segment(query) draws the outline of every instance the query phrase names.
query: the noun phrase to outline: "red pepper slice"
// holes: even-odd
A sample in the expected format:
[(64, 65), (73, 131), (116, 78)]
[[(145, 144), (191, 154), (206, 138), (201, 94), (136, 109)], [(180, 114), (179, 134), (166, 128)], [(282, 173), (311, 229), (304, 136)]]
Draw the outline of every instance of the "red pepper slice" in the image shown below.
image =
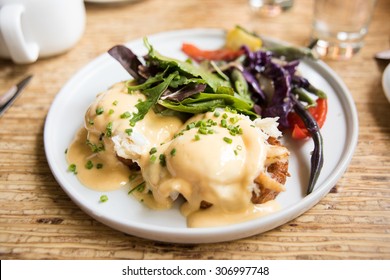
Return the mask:
[(182, 51), (188, 56), (196, 61), (211, 60), (221, 60), (230, 61), (235, 59), (244, 53), (244, 51), (242, 50), (219, 49), (217, 50), (204, 50), (200, 49), (194, 45), (192, 44), (187, 43), (183, 43), (182, 46)]
[[(290, 114), (289, 112), (288, 119), (289, 123), (293, 128), (292, 133), (292, 137), (295, 139), (303, 139), (310, 136), (310, 134), (305, 127), (304, 123), (301, 119), (295, 112), (291, 112)], [(318, 98), (316, 101), (317, 105), (314, 107), (310, 107), (308, 110), (312, 116), (313, 116), (317, 123), (320, 128), (322, 127), (326, 119), (328, 107), (326, 98)]]
[(295, 124), (292, 131), (292, 135), (293, 139), (303, 139), (309, 137), (310, 135), (307, 129), (301, 128), (296, 124)]

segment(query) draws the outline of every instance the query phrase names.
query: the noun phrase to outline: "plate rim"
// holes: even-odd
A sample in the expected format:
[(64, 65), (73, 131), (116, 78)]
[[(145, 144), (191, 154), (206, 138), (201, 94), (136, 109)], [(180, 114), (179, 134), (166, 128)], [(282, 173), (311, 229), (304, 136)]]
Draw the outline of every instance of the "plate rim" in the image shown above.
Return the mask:
[(386, 99), (387, 97), (388, 102), (390, 102), (390, 62), (386, 67), (383, 73), (382, 78), (382, 86)]
[[(51, 105), (45, 121), (44, 130), (44, 144), (46, 157), (51, 171), (57, 182), (75, 204), (91, 217), (104, 224), (119, 231), (143, 238), (165, 242), (180, 243), (212, 243), (228, 241), (239, 239), (262, 233), (284, 224), (301, 215), (320, 201), (330, 190), (337, 181), (342, 177), (349, 165), (356, 147), (358, 138), (358, 122), (357, 111), (351, 94), (344, 82), (341, 79), (325, 62), (319, 60), (315, 61), (307, 60), (304, 61), (311, 67), (319, 69), (328, 76), (326, 79), (330, 85), (339, 87), (343, 95), (336, 94), (342, 103), (343, 110), (350, 117), (346, 119), (348, 132), (347, 135), (349, 144), (343, 158), (338, 163), (335, 168), (336, 172), (332, 174), (331, 179), (326, 181), (315, 189), (312, 194), (305, 197), (298, 203), (287, 207), (281, 211), (261, 218), (262, 222), (262, 229), (260, 232), (255, 226), (255, 220), (233, 225), (212, 228), (172, 228), (155, 225), (142, 224), (134, 225), (120, 219), (113, 220), (106, 216), (95, 212), (85, 206), (78, 197), (76, 193), (72, 193), (69, 188), (63, 185), (57, 171), (58, 167), (53, 164), (54, 160), (47, 144), (50, 140), (49, 130), (54, 112), (55, 105), (67, 89), (72, 87), (76, 78), (82, 75), (88, 75), (88, 71), (92, 65), (101, 66), (109, 55), (107, 53), (103, 53), (90, 61), (69, 78), (56, 95)], [(178, 36), (179, 37), (185, 34), (193, 35), (206, 33), (205, 36), (220, 36), (226, 33), (226, 30), (217, 28), (192, 28), (190, 29), (178, 29), (147, 35), (150, 40), (160, 37)], [(135, 44), (143, 38), (138, 38), (124, 43), (126, 45)], [(228, 236), (217, 236), (224, 231), (233, 233)], [(172, 229), (175, 231), (175, 235), (171, 237)], [(334, 80), (335, 84), (330, 82), (329, 79)], [(146, 230), (148, 235), (144, 236)], [(286, 215), (287, 211), (291, 215)], [(124, 226), (128, 230), (123, 230)], [(278, 221), (276, 224), (274, 220)]]

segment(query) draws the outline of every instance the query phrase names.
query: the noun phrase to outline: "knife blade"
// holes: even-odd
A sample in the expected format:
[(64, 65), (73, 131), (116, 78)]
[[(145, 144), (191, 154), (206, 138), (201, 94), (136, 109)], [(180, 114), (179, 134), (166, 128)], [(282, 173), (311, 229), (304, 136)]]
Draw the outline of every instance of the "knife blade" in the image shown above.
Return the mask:
[(13, 86), (6, 92), (0, 96), (0, 117), (10, 108), (17, 98), (19, 96), (30, 81), (33, 76), (29, 75), (17, 84)]

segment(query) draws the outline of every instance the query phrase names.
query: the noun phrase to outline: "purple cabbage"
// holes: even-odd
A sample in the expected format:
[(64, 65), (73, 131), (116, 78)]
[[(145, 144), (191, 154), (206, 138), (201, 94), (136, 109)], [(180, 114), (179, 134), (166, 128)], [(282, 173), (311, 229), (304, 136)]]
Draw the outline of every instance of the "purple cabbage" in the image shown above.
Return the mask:
[[(252, 98), (256, 105), (254, 108), (257, 113), (261, 112), (261, 115), (265, 117), (279, 117), (279, 123), (282, 128), (289, 128), (287, 116), (293, 108), (293, 104), (290, 97), (292, 93), (292, 78), (296, 71), (296, 69), (299, 64), (298, 60), (291, 61), (283, 65), (273, 61), (271, 52), (262, 50), (253, 52), (247, 47), (243, 46), (245, 56), (242, 73), (252, 91)], [(257, 76), (261, 75), (273, 81), (275, 91), (268, 102), (266, 96), (262, 90)]]
[(264, 75), (272, 80), (274, 84), (274, 92), (270, 101), (263, 110), (263, 117), (274, 117), (279, 116), (279, 123), (282, 128), (288, 128), (289, 124), (287, 116), (293, 108), (293, 104), (290, 97), (291, 91), (291, 77), (288, 71), (284, 69), (281, 65), (271, 62), (269, 62), (266, 66), (263, 73)]
[(255, 76), (252, 72), (245, 68), (242, 71), (242, 73), (249, 86), (250, 86), (254, 94), (255, 92), (256, 96), (252, 96), (252, 99), (257, 103), (264, 103), (266, 99), (266, 97), (260, 86), (260, 85)]
[[(319, 127), (316, 121), (306, 109), (299, 99), (295, 95), (294, 90), (302, 89), (315, 94), (319, 97), (326, 98), (326, 94), (312, 85), (306, 78), (296, 75), (296, 70), (299, 64), (299, 60), (294, 60), (286, 62), (272, 61), (272, 53), (261, 51), (251, 52), (248, 48), (244, 47), (246, 56), (243, 65), (243, 73), (246, 80), (252, 89), (252, 94), (255, 103), (254, 108), (255, 112), (265, 117), (279, 117), (279, 124), (282, 129), (290, 127), (287, 116), (293, 109), (303, 121), (314, 142), (314, 149), (311, 156), (311, 167), (307, 195), (312, 192), (316, 183), (324, 163), (323, 154), (323, 142)], [(274, 91), (270, 99), (260, 98), (258, 89), (262, 89), (256, 76), (262, 75), (273, 81)]]
[(288, 62), (284, 65), (283, 66), (284, 69), (288, 71), (289, 74), (292, 78), (295, 75), (297, 68), (299, 64), (299, 60), (295, 60)]

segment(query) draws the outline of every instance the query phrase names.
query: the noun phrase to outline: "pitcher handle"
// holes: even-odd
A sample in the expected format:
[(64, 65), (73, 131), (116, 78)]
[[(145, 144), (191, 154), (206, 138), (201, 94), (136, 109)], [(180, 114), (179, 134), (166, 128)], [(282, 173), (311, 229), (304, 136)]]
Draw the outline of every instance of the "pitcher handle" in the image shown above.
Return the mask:
[(10, 54), (11, 59), (16, 63), (22, 64), (35, 62), (38, 58), (39, 52), (39, 47), (37, 43), (33, 42), (26, 42), (22, 29), (22, 16), (25, 10), (23, 5), (15, 4), (10, 4), (4, 6), (0, 8), (0, 30), (3, 37), (6, 45)]

